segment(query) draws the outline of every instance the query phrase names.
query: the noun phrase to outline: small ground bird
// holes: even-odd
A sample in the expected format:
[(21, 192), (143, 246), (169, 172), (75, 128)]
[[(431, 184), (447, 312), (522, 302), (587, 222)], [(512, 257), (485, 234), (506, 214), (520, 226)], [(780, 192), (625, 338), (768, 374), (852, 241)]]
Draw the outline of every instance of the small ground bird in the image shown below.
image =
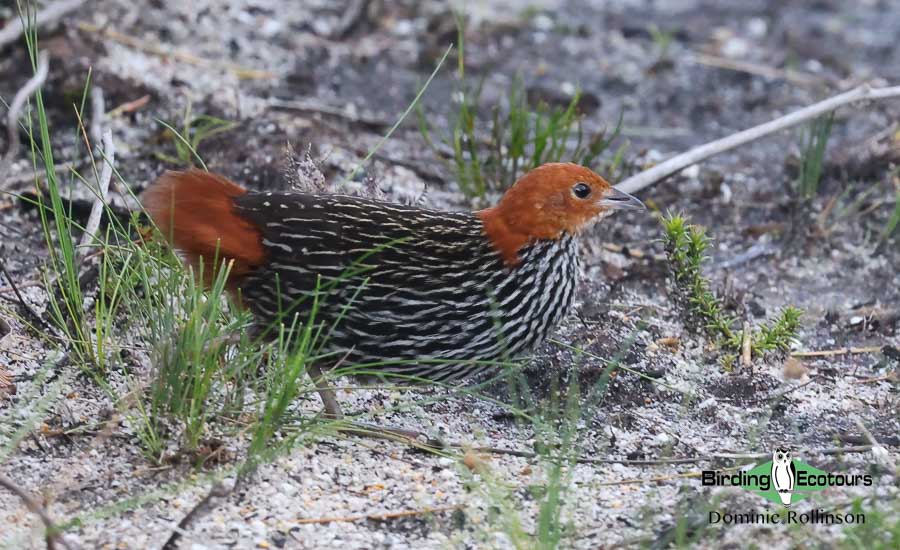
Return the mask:
[[(639, 199), (617, 190), (595, 172), (576, 164), (552, 163), (540, 166), (520, 178), (494, 207), (474, 212), (445, 212), (338, 194), (249, 192), (221, 176), (197, 170), (166, 173), (143, 194), (144, 207), (165, 236), (193, 266), (230, 262), (229, 288), (263, 326), (308, 315), (316, 302), (316, 321), (329, 328), (325, 347), (348, 364), (371, 364), (380, 372), (447, 383), (478, 372), (498, 362), (522, 358), (544, 341), (571, 307), (578, 271), (578, 235), (586, 227), (618, 209), (644, 208)], [(340, 418), (340, 409), (332, 394), (319, 385), (327, 414)]]

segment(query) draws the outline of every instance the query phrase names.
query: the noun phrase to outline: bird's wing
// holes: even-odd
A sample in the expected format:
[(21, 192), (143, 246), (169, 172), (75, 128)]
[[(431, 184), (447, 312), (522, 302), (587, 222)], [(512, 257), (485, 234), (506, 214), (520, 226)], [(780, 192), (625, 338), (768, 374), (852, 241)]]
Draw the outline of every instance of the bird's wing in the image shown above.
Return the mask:
[[(398, 319), (440, 311), (443, 322), (437, 327), (421, 327), (431, 335), (440, 330), (459, 332), (452, 322), (466, 320), (471, 315), (460, 309), (460, 294), (481, 294), (478, 301), (488, 300), (488, 287), (503, 269), (502, 261), (483, 234), (482, 222), (473, 214), (436, 211), (342, 195), (255, 193), (235, 199), (238, 212), (260, 228), (267, 257), (268, 279), (277, 277), (281, 287), (297, 293), (310, 293), (325, 286), (336, 289), (341, 300), (359, 305), (352, 319), (345, 319), (349, 331), (361, 322), (366, 330), (389, 336), (395, 332)], [(479, 280), (478, 273), (491, 275)]]

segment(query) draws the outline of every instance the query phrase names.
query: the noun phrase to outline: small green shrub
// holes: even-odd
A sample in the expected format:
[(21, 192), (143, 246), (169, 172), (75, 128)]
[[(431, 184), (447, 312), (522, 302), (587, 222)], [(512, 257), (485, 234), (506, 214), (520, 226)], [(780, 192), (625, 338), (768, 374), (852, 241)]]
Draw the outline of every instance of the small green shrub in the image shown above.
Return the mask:
[(156, 157), (168, 163), (185, 166), (193, 166), (195, 160), (206, 171), (206, 166), (198, 151), (201, 145), (205, 140), (228, 131), (236, 127), (238, 123), (203, 114), (192, 116), (192, 106), (189, 101), (182, 120), (182, 131), (178, 131), (170, 124), (161, 120), (157, 121), (166, 128), (165, 136), (170, 138), (175, 148), (176, 157), (159, 152), (155, 153)]
[[(743, 340), (743, 331), (736, 328), (739, 319), (725, 314), (722, 300), (711, 289), (710, 282), (702, 275), (702, 267), (707, 258), (706, 253), (711, 241), (703, 228), (687, 223), (683, 216), (671, 214), (662, 218), (666, 254), (674, 283), (677, 304), (686, 312), (691, 323), (701, 326), (704, 332), (719, 343), (726, 352), (735, 354), (740, 353)], [(751, 335), (751, 351), (759, 356), (772, 351), (788, 351), (790, 343), (796, 336), (802, 311), (792, 306), (786, 306), (776, 318), (759, 326)]]

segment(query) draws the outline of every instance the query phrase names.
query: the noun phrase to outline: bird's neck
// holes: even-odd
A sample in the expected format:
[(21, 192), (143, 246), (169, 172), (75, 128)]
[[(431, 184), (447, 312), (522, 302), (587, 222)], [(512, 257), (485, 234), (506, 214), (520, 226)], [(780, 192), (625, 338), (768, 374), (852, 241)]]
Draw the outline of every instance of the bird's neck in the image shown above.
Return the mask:
[(516, 267), (520, 262), (519, 251), (532, 241), (531, 237), (527, 234), (514, 228), (505, 218), (499, 208), (493, 207), (476, 212), (477, 216), (481, 219), (484, 227), (484, 233), (494, 248), (501, 256), (505, 264), (510, 267)]
[(570, 235), (568, 231), (561, 231), (551, 227), (546, 227), (539, 223), (533, 223), (515, 216), (505, 215), (505, 209), (500, 206), (488, 208), (475, 213), (482, 221), (485, 235), (508, 267), (517, 267), (521, 261), (520, 252), (529, 245), (545, 241), (558, 241)]

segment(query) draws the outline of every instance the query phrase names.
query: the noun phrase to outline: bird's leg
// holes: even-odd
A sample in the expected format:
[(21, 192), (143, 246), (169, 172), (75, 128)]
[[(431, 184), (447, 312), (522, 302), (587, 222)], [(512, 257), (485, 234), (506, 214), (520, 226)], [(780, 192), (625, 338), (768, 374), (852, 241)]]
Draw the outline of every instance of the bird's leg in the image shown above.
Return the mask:
[(313, 364), (307, 367), (308, 372), (323, 402), (324, 408), (324, 417), (331, 420), (343, 420), (343, 414), (339, 403), (333, 390), (329, 385), (321, 369), (318, 365)]
[[(372, 424), (359, 422), (349, 422), (343, 427), (338, 429), (343, 432), (359, 436), (380, 439), (400, 440), (411, 443), (416, 443), (421, 446), (440, 448), (444, 447), (443, 442), (427, 436), (420, 431), (391, 427), (384, 427)], [(324, 417), (330, 420), (343, 420), (344, 417), (339, 403), (333, 390), (326, 379), (319, 365), (308, 365), (307, 370), (309, 375), (315, 385), (324, 405)]]

